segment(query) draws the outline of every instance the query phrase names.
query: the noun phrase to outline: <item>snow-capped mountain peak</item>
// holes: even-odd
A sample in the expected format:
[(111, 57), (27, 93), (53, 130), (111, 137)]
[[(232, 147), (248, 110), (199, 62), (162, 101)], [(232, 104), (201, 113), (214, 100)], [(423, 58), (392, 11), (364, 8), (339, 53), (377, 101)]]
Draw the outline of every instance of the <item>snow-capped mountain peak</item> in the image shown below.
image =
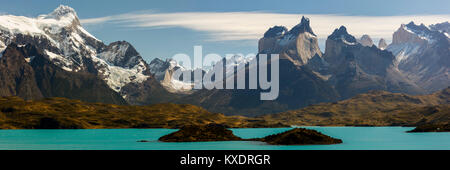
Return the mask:
[(71, 8), (67, 6), (60, 6), (49, 14), (41, 15), (36, 18), (31, 18), (22, 16), (6, 15), (0, 15), (0, 30), (6, 33), (15, 34), (17, 33), (33, 35), (34, 36), (39, 35), (52, 34), (56, 34), (60, 33), (64, 29), (81, 29), (82, 32), (87, 33), (84, 29), (82, 29), (79, 20), (75, 11)]
[(430, 29), (436, 31), (438, 31), (445, 34), (449, 39), (450, 37), (449, 35), (450, 31), (450, 24), (447, 20), (446, 22), (439, 23), (430, 25)]
[(422, 43), (427, 42), (425, 43), (431, 44), (442, 39), (446, 39), (449, 36), (445, 35), (445, 31), (437, 30), (434, 29), (424, 25), (424, 24), (417, 25), (413, 22), (411, 22), (407, 24), (402, 24), (401, 26), (394, 34), (395, 37), (393, 39), (393, 44), (397, 44), (409, 42), (418, 43)]
[(80, 72), (85, 72), (96, 75), (101, 78), (114, 90), (119, 92), (122, 87), (130, 83), (140, 83), (149, 78), (148, 66), (136, 50), (128, 42), (120, 41), (106, 45), (88, 32), (81, 26), (75, 10), (67, 6), (61, 5), (52, 12), (48, 14), (41, 15), (35, 18), (31, 18), (22, 16), (6, 15), (0, 16), (0, 51), (8, 45), (13, 42), (20, 45), (27, 44), (32, 44), (43, 50), (52, 63), (67, 71)]
[(427, 26), (423, 24), (417, 25), (413, 22), (406, 24), (402, 24), (398, 30), (393, 35), (393, 42), (386, 49), (392, 52), (396, 57), (396, 63), (399, 69), (418, 85), (431, 92), (447, 87), (450, 81), (449, 76), (449, 53), (450, 40), (444, 29), (448, 29), (448, 24), (443, 23)]
[(78, 20), (78, 17), (76, 11), (72, 8), (68, 6), (62, 5), (61, 5), (54, 10), (54, 11), (47, 15), (41, 15), (40, 18), (47, 18), (47, 19), (51, 18), (60, 20), (63, 19), (69, 19)]
[(104, 60), (110, 64), (110, 65), (117, 66), (125, 68), (132, 68), (140, 64), (138, 63), (144, 62), (142, 58), (133, 46), (129, 43), (125, 41), (117, 41), (110, 44), (100, 53), (98, 55), (99, 58)]
[(429, 46), (437, 42), (444, 42), (448, 41), (448, 37), (445, 33), (438, 30), (434, 30), (428, 27), (423, 24), (417, 25), (413, 22), (406, 24), (402, 24), (398, 30), (393, 34), (393, 39), (392, 44), (389, 45), (387, 49), (392, 52), (396, 55), (397, 61), (400, 62), (408, 58), (411, 54), (420, 53)]

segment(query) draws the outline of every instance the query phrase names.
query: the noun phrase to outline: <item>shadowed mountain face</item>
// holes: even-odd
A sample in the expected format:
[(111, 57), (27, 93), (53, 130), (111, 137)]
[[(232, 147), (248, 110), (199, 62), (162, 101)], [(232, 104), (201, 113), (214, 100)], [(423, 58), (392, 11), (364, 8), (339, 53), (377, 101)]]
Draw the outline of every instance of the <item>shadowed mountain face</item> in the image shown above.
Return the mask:
[(431, 30), (438, 31), (439, 31), (445, 34), (446, 32), (448, 36), (449, 32), (450, 34), (450, 24), (447, 20), (446, 22), (434, 24), (430, 25)]
[(393, 43), (388, 46), (387, 50), (391, 51), (396, 57), (396, 65), (398, 65), (398, 69), (408, 78), (429, 92), (433, 92), (447, 87), (450, 83), (450, 41), (447, 30), (450, 29), (448, 22), (439, 24), (432, 25), (428, 27), (422, 24), (421, 25), (417, 25), (412, 22), (405, 25), (403, 24), (393, 35)]
[[(35, 73), (31, 65), (28, 64), (26, 60), (31, 60), (31, 57), (36, 55), (36, 49), (23, 51), (25, 49), (19, 49), (15, 44), (7, 47), (3, 53), (0, 59), (0, 96), (19, 96), (25, 99), (36, 99), (43, 98), (43, 94), (39, 91), (35, 77), (36, 77)], [(25, 58), (25, 52), (32, 56)]]
[[(317, 103), (324, 102), (336, 101), (339, 95), (324, 81), (318, 77), (309, 69), (305, 67), (295, 65), (290, 61), (286, 59), (280, 59), (280, 80), (279, 95), (277, 99), (272, 101), (266, 101), (260, 100), (260, 94), (264, 92), (268, 92), (268, 90), (257, 89), (234, 89), (230, 90), (222, 89), (221, 90), (217, 89), (209, 90), (203, 89), (183, 98), (176, 102), (185, 103), (185, 102), (198, 105), (215, 112), (221, 112), (230, 115), (242, 115), (253, 116), (274, 113), (291, 109), (298, 108)], [(248, 66), (247, 64), (246, 77), (248, 77)], [(248, 80), (245, 85), (248, 88)], [(267, 66), (270, 71), (270, 64)], [(238, 80), (233, 75), (234, 80)]]
[(325, 53), (323, 59), (328, 63), (328, 67), (321, 73), (331, 75), (328, 81), (339, 93), (343, 99), (351, 97), (361, 93), (365, 93), (371, 90), (384, 90), (392, 92), (400, 92), (410, 94), (422, 94), (424, 91), (405, 77), (397, 70), (394, 64), (395, 58), (390, 52), (381, 50), (374, 46), (369, 47), (364, 46), (357, 42), (355, 38), (347, 32), (345, 27), (342, 26), (334, 31), (327, 39)]
[(84, 73), (70, 72), (66, 71), (55, 65), (49, 60), (49, 56), (45, 55), (38, 49), (32, 45), (28, 45), (20, 47), (14, 44), (10, 44), (4, 52), (0, 61), (0, 80), (2, 80), (0, 86), (1, 96), (18, 96), (28, 100), (33, 99), (40, 99), (44, 97), (63, 97), (82, 100), (89, 102), (99, 102), (117, 104), (127, 104), (119, 94), (109, 88), (107, 84), (96, 76), (92, 74)]

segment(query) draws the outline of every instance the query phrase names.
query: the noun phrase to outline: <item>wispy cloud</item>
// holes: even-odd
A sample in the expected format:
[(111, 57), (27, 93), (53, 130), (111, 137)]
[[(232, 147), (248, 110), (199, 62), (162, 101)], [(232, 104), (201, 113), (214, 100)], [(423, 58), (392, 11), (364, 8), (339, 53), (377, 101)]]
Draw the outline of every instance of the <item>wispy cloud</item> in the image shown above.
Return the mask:
[(81, 21), (84, 25), (107, 24), (105, 23), (114, 24), (125, 27), (148, 28), (156, 28), (179, 27), (207, 33), (212, 41), (243, 40), (255, 40), (260, 38), (267, 29), (275, 25), (282, 25), (291, 28), (300, 22), (300, 19), (303, 15), (310, 18), (313, 31), (322, 39), (326, 38), (336, 28), (344, 24), (350, 33), (356, 36), (367, 34), (374, 38), (383, 38), (390, 39), (394, 31), (403, 23), (408, 23), (413, 20), (416, 23), (423, 23), (427, 25), (450, 20), (450, 15), (426, 15), (404, 16), (352, 16), (324, 14), (289, 14), (262, 12), (191, 12), (169, 13), (158, 13), (148, 12), (146, 13), (130, 13), (96, 18), (82, 19)]

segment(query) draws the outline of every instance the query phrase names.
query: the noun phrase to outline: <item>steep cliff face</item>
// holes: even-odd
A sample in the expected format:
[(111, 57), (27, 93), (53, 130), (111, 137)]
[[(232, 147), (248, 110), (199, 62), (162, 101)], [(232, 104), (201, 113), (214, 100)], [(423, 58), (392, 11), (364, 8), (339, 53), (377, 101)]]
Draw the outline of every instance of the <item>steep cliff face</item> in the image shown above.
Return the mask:
[(396, 64), (399, 70), (415, 83), (429, 92), (436, 91), (447, 87), (450, 82), (450, 40), (447, 33), (445, 31), (445, 23), (441, 24), (437, 24), (433, 27), (430, 28), (422, 24), (421, 25), (417, 25), (412, 22), (401, 26), (393, 35), (393, 43), (389, 45), (386, 49), (392, 52), (396, 57)]
[(31, 51), (30, 50), (26, 58), (23, 51), (18, 46), (14, 44), (7, 47), (3, 53), (0, 59), (0, 96), (17, 96), (21, 97), (25, 99), (39, 99), (44, 97), (40, 91), (37, 85), (35, 77), (35, 73), (32, 67), (27, 62), (35, 58), (34, 51)]
[(308, 63), (309, 59), (317, 55), (322, 57), (322, 54), (319, 48), (318, 43), (317, 36), (313, 32), (310, 26), (310, 21), (307, 17), (302, 17), (301, 22), (290, 30), (288, 32), (285, 27), (281, 26), (276, 26), (271, 28), (265, 33), (264, 37), (259, 40), (259, 53), (265, 53), (280, 54), (280, 58), (287, 59), (291, 61), (297, 65), (304, 65)]

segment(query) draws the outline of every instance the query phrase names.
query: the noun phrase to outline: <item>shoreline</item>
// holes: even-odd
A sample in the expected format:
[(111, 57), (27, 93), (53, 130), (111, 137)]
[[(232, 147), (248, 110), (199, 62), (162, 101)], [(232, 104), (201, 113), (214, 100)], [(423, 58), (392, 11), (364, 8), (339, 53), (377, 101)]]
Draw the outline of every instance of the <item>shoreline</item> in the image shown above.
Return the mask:
[[(370, 127), (377, 128), (416, 128), (413, 126), (294, 126), (292, 127), (236, 127), (226, 128), (229, 129), (274, 129), (293, 128), (310, 128), (308, 127), (315, 128), (313, 127), (320, 128), (349, 128), (353, 127), (358, 128), (372, 128)], [(163, 129), (178, 130), (181, 128), (86, 128), (84, 129), (0, 129), (0, 131), (3, 130), (116, 130), (129, 129), (144, 130), (159, 129)]]

